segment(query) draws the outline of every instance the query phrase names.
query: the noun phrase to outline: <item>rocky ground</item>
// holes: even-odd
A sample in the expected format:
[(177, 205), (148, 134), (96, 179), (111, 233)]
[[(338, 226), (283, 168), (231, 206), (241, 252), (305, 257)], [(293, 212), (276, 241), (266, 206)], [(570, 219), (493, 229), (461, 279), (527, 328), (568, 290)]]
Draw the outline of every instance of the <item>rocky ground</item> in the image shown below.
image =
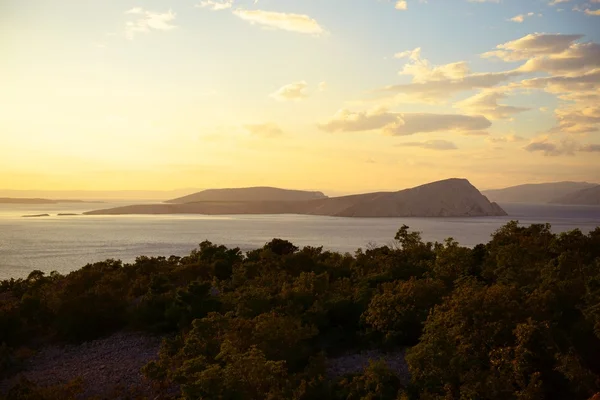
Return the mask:
[[(79, 345), (55, 346), (45, 348), (27, 360), (21, 372), (15, 376), (0, 382), (0, 397), (22, 377), (42, 386), (50, 386), (66, 383), (79, 377), (83, 378), (85, 391), (82, 398), (114, 399), (119, 388), (135, 388), (139, 392), (144, 393), (150, 398), (154, 398), (149, 382), (141, 374), (140, 369), (151, 360), (157, 357), (161, 342), (160, 338), (147, 336), (137, 333), (129, 333), (121, 332), (106, 338), (84, 343)], [(366, 351), (328, 359), (328, 372), (331, 377), (335, 377), (350, 373), (359, 373), (369, 364), (369, 360), (377, 361), (383, 359), (394, 372), (406, 383), (409, 379), (407, 366), (404, 359), (404, 351), (387, 353), (376, 351)]]
[(41, 386), (49, 386), (68, 382), (79, 377), (83, 378), (85, 391), (83, 397), (113, 398), (113, 393), (120, 387), (135, 387), (144, 392), (149, 390), (150, 386), (141, 373), (140, 368), (157, 357), (161, 342), (160, 338), (141, 335), (137, 333), (118, 333), (109, 337), (77, 345), (71, 345), (62, 347), (54, 346), (45, 348), (26, 361), (22, 372), (0, 383), (0, 396), (23, 377)]

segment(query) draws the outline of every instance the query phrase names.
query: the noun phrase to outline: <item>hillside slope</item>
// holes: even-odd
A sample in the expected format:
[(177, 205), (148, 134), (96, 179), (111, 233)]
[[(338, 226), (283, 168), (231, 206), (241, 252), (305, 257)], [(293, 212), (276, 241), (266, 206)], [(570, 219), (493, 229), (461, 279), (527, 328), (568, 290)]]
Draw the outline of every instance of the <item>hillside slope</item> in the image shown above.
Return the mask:
[(201, 201), (176, 204), (161, 204), (135, 205), (110, 209), (91, 211), (84, 214), (91, 215), (152, 214), (200, 214), (215, 215), (238, 214), (299, 214), (346, 217), (456, 217), (479, 216), (503, 216), (507, 214), (498, 204), (492, 203), (465, 179), (448, 179), (397, 192), (383, 192), (301, 201)]
[(600, 185), (598, 185), (593, 187), (580, 190), (555, 199), (551, 203), (559, 204), (576, 205), (600, 205)]
[(574, 192), (596, 186), (596, 184), (585, 182), (553, 182), (555, 183), (528, 184), (515, 186), (502, 189), (488, 190), (481, 192), (492, 201), (496, 202), (535, 203), (548, 203), (556, 199)]

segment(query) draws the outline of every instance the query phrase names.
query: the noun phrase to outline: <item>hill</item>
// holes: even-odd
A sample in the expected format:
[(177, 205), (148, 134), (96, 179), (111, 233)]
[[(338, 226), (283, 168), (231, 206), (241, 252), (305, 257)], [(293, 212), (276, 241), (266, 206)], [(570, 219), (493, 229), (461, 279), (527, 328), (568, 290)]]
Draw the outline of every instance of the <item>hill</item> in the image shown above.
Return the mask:
[(600, 185), (598, 185), (593, 187), (580, 190), (555, 199), (551, 203), (559, 204), (578, 205), (600, 205)]
[(488, 190), (481, 192), (492, 201), (497, 202), (534, 203), (549, 203), (556, 199), (574, 192), (596, 186), (594, 183), (582, 182), (572, 182), (567, 181), (561, 182), (535, 184), (527, 184), (510, 187), (502, 189)]
[(327, 198), (322, 192), (312, 191), (290, 190), (271, 187), (251, 187), (247, 188), (210, 189), (167, 201), (164, 203), (179, 204), (198, 202), (216, 201), (219, 202), (237, 202), (242, 201), (246, 202), (253, 201), (303, 201)]
[[(448, 179), (396, 192), (380, 192), (330, 198), (324, 197), (319, 199), (299, 201), (267, 200), (242, 201), (239, 197), (236, 201), (220, 201), (214, 200), (166, 204), (134, 205), (84, 213), (91, 215), (148, 214), (206, 214), (210, 215), (229, 214), (298, 214), (349, 217), (453, 217), (476, 216), (502, 216), (507, 214), (497, 204), (492, 203), (465, 179)], [(248, 189), (238, 189), (238, 194)], [(236, 189), (230, 189), (233, 194)], [(273, 190), (272, 193), (282, 193)]]

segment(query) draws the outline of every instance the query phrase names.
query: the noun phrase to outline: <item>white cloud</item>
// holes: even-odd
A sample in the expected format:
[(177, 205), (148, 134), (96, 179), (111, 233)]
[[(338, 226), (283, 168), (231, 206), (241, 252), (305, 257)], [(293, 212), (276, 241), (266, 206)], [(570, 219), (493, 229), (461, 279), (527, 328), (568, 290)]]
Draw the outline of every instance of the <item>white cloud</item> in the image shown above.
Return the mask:
[(554, 6), (558, 4), (563, 3), (570, 2), (570, 0), (553, 0), (548, 3), (550, 6)]
[(277, 124), (271, 123), (265, 123), (261, 124), (248, 124), (243, 126), (252, 135), (261, 137), (266, 138), (272, 138), (277, 137), (283, 135), (283, 131)]
[(551, 129), (550, 133), (560, 133), (579, 134), (600, 131), (600, 68), (598, 68), (578, 75), (573, 74), (529, 79), (524, 80), (513, 86), (528, 89), (540, 89), (557, 96), (562, 102), (554, 111), (558, 125)]
[(327, 83), (323, 81), (318, 84), (318, 91), (322, 92), (326, 90), (327, 88)]
[(216, 11), (228, 9), (232, 8), (233, 4), (233, 0), (203, 0), (195, 7), (202, 8), (208, 8), (214, 11)]
[(449, 150), (456, 150), (457, 146), (452, 142), (444, 140), (429, 140), (431, 141), (419, 142), (409, 142), (395, 145), (401, 147), (418, 147), (431, 150), (442, 150), (440, 151)]
[(395, 9), (400, 10), (407, 10), (408, 8), (407, 1), (405, 0), (398, 0), (395, 5)]
[(595, 16), (600, 16), (600, 9), (595, 10), (585, 9), (585, 13), (586, 15)]
[(505, 119), (511, 118), (515, 114), (530, 110), (531, 108), (511, 106), (503, 104), (499, 104), (498, 101), (506, 97), (506, 93), (496, 90), (489, 90), (483, 91), (473, 96), (455, 104), (455, 107), (459, 108), (468, 114), (478, 114), (483, 115), (492, 120)]
[(325, 33), (325, 30), (321, 27), (317, 21), (307, 15), (256, 10), (247, 10), (237, 9), (232, 13), (240, 18), (253, 24), (257, 24), (270, 29), (276, 29), (314, 35), (320, 35)]
[(531, 12), (530, 12), (526, 14), (521, 14), (509, 19), (510, 21), (520, 23), (524, 22), (524, 21), (527, 17), (531, 17), (535, 14)]
[(305, 81), (301, 81), (286, 85), (282, 87), (269, 96), (280, 101), (294, 101), (301, 100), (307, 97), (306, 89), (308, 85)]
[(416, 102), (435, 103), (441, 102), (462, 91), (475, 89), (490, 88), (520, 73), (516, 71), (485, 73), (472, 73), (467, 63), (463, 61), (440, 65), (432, 65), (428, 60), (421, 57), (421, 48), (397, 53), (394, 57), (400, 59), (407, 58), (408, 62), (398, 74), (412, 76), (412, 82), (408, 84), (401, 84), (388, 86), (379, 90), (380, 93), (386, 93), (399, 96), (399, 100), (403, 100)]
[(496, 50), (485, 53), (481, 56), (485, 58), (498, 58), (504, 61), (517, 61), (529, 59), (533, 57), (549, 55), (554, 54), (558, 54), (568, 49), (576, 40), (581, 39), (583, 35), (546, 34), (543, 33), (533, 33), (512, 41), (496, 46)]
[(454, 114), (410, 113), (393, 113), (381, 108), (373, 110), (360, 112), (354, 112), (344, 109), (339, 111), (328, 121), (319, 125), (320, 129), (330, 132), (342, 132), (365, 131), (381, 129), (383, 133), (395, 136), (404, 136), (423, 133), (450, 131), (460, 132), (485, 130), (491, 126), (491, 122), (483, 116), (474, 116)]
[(148, 33), (153, 30), (162, 31), (168, 31), (178, 27), (172, 23), (177, 15), (170, 10), (164, 13), (160, 13), (144, 10), (140, 7), (136, 7), (125, 12), (125, 14), (137, 15), (139, 17), (134, 21), (128, 21), (126, 24), (126, 38), (133, 39), (137, 33)]

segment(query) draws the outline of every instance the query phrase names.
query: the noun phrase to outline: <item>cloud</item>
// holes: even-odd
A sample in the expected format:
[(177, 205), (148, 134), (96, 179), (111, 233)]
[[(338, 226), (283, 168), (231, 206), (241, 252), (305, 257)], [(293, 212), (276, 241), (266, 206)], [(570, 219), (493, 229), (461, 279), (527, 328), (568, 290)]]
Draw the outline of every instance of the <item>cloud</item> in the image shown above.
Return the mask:
[(126, 37), (131, 40), (139, 33), (148, 33), (153, 30), (162, 31), (168, 31), (176, 28), (177, 26), (172, 24), (176, 16), (177, 15), (170, 10), (165, 13), (158, 13), (144, 10), (140, 7), (135, 7), (125, 12), (125, 14), (136, 15), (139, 17), (134, 21), (128, 21), (126, 24)]
[(534, 13), (532, 12), (530, 12), (526, 14), (521, 14), (509, 19), (510, 21), (520, 23), (524, 22), (525, 19), (534, 15)]
[(499, 0), (468, 0), (469, 2), (474, 3), (498, 3), (501, 1)]
[(599, 131), (600, 119), (600, 68), (576, 75), (565, 75), (536, 78), (524, 80), (514, 86), (527, 89), (541, 89), (549, 93), (557, 95), (563, 102), (554, 110), (558, 125), (550, 130), (550, 133), (573, 133), (578, 134)]
[(318, 91), (321, 92), (325, 91), (327, 88), (327, 83), (323, 81), (318, 84)]
[(306, 89), (308, 85), (305, 81), (301, 81), (286, 85), (282, 87), (275, 92), (269, 96), (280, 101), (296, 101), (301, 100), (307, 97)]
[(320, 129), (330, 132), (344, 132), (365, 131), (381, 129), (383, 133), (395, 136), (405, 136), (420, 133), (451, 131), (463, 132), (468, 131), (480, 131), (491, 127), (491, 122), (483, 116), (474, 116), (455, 114), (406, 113), (393, 113), (383, 109), (360, 112), (353, 112), (344, 109), (339, 111), (328, 121), (319, 125)]
[(378, 109), (361, 112), (352, 112), (343, 108), (335, 114), (328, 122), (319, 125), (320, 129), (330, 132), (342, 132), (365, 131), (379, 129), (398, 120), (397, 114), (389, 113), (384, 109)]
[(591, 144), (581, 145), (574, 141), (570, 140), (564, 140), (558, 143), (551, 142), (546, 138), (537, 141), (533, 141), (523, 148), (525, 150), (531, 152), (540, 152), (547, 156), (573, 155), (577, 152), (600, 152), (600, 144)]
[(497, 137), (489, 137), (485, 140), (491, 143), (509, 143), (522, 142), (526, 140), (525, 138), (514, 134), (509, 134), (509, 135)]
[(550, 6), (554, 6), (561, 3), (565, 3), (571, 1), (569, 0), (553, 0), (548, 3)]
[(467, 131), (460, 133), (465, 136), (488, 136), (491, 134), (487, 131)]
[(535, 33), (497, 46), (496, 50), (482, 54), (483, 58), (497, 58), (507, 62), (527, 60), (518, 70), (523, 73), (530, 72), (546, 72), (551, 74), (570, 73), (585, 71), (600, 67), (600, 44), (592, 42), (582, 43), (575, 43), (584, 36), (582, 35), (545, 34)]
[(217, 11), (224, 10), (232, 8), (233, 4), (233, 0), (202, 0), (201, 2), (194, 7), (201, 8), (208, 8), (214, 11)]
[(261, 124), (248, 124), (243, 126), (252, 135), (261, 137), (266, 138), (272, 138), (277, 137), (283, 135), (283, 131), (277, 124), (271, 123), (265, 123)]
[(274, 12), (258, 10), (247, 10), (237, 9), (232, 13), (240, 18), (253, 24), (261, 25), (266, 28), (275, 29), (314, 35), (320, 35), (325, 33), (325, 30), (319, 25), (317, 21), (306, 15), (289, 13)]
[(486, 91), (483, 91), (473, 96), (455, 104), (455, 107), (459, 108), (468, 114), (479, 114), (493, 120), (506, 119), (510, 118), (515, 114), (530, 110), (531, 108), (511, 106), (497, 103), (498, 101), (506, 97), (506, 94), (499, 91), (490, 90)]
[(573, 155), (578, 148), (579, 147), (577, 143), (569, 140), (564, 140), (559, 143), (555, 143), (550, 141), (545, 137), (544, 139), (533, 141), (526, 145), (523, 149), (529, 152), (540, 152), (547, 156)]
[(407, 2), (408, 1), (402, 0), (398, 0), (395, 5), (395, 9), (400, 10), (406, 10), (408, 9)]
[(532, 33), (521, 38), (498, 45), (494, 51), (487, 52), (482, 55), (485, 58), (498, 58), (504, 61), (515, 61), (526, 60), (538, 56), (542, 56), (561, 53), (568, 49), (575, 41), (581, 39), (584, 35), (547, 34), (543, 33)]
[(535, 57), (527, 61), (520, 69), (526, 72), (537, 72), (541, 71), (551, 73), (549, 74), (572, 73), (582, 71), (588, 71), (594, 68), (600, 67), (600, 44), (592, 42), (587, 43), (574, 43), (567, 49), (561, 53)]
[(426, 149), (435, 150), (442, 150), (440, 151), (449, 150), (456, 150), (457, 146), (452, 142), (444, 140), (429, 140), (431, 141), (419, 142), (409, 142), (395, 145), (401, 147), (418, 147)]
[(579, 151), (586, 152), (600, 152), (600, 144), (587, 144), (589, 145), (585, 145), (580, 148)]
[(595, 16), (600, 16), (600, 9), (595, 10), (585, 9), (585, 13), (586, 15)]
[(402, 52), (395, 54), (395, 58), (401, 59), (407, 58), (408, 62), (398, 74), (412, 76), (412, 83), (392, 85), (379, 89), (377, 93), (385, 93), (397, 96), (398, 100), (403, 100), (416, 102), (435, 103), (443, 102), (461, 91), (490, 88), (521, 73), (514, 71), (486, 73), (472, 73), (467, 63), (463, 61), (440, 65), (432, 65), (428, 60), (421, 58), (421, 48)]

